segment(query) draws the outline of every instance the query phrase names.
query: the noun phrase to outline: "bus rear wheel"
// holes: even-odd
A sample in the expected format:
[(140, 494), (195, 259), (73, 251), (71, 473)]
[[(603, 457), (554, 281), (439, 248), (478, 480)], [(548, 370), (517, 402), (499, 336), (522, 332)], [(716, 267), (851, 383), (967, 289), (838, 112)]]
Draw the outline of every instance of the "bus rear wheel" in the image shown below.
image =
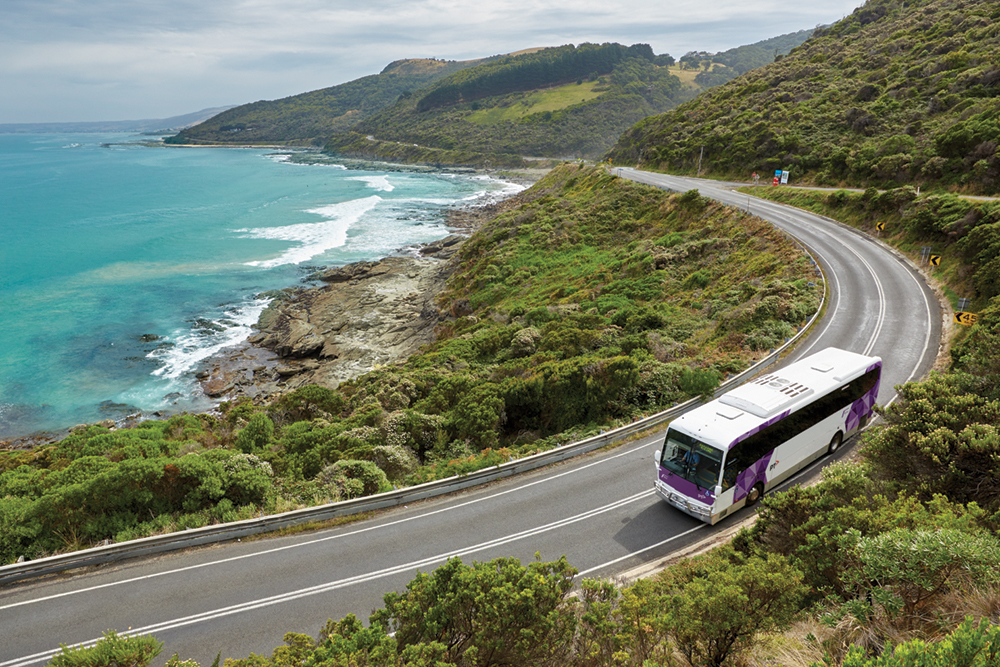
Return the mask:
[(747, 495), (745, 506), (750, 507), (756, 504), (759, 499), (763, 496), (764, 489), (762, 483), (759, 482), (754, 485)]
[(828, 454), (833, 454), (838, 450), (842, 443), (843, 439), (843, 434), (838, 431), (832, 439), (828, 446)]

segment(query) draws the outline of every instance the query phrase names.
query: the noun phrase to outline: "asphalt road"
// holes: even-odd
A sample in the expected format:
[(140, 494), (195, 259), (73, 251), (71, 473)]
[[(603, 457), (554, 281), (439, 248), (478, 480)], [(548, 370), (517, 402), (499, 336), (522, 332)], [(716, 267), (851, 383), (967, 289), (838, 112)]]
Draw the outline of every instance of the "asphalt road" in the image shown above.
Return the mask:
[[(316, 635), (326, 620), (354, 613), (365, 620), (388, 590), (402, 590), (418, 571), (429, 572), (454, 555), (468, 562), (506, 556), (551, 560), (565, 554), (584, 577), (606, 577), (660, 558), (684, 544), (712, 535), (751, 510), (711, 528), (667, 506), (654, 496), (652, 452), (662, 433), (644, 440), (463, 493), (422, 502), (339, 527), (297, 536), (238, 542), (108, 566), (0, 589), (0, 667), (44, 665), (62, 644), (90, 643), (109, 629), (153, 635), (165, 644), (157, 665), (174, 653), (208, 666), (216, 656), (242, 658), (252, 652), (269, 655), (287, 631)], [(850, 229), (814, 215), (755, 199), (749, 209), (797, 237), (821, 264), (831, 284), (827, 314), (788, 360), (831, 345), (884, 358), (880, 404), (894, 398), (893, 385), (922, 376), (932, 365), (937, 352), (941, 319), (938, 303), (917, 272), (895, 254)], [(622, 169), (623, 176), (682, 191), (696, 187), (704, 194), (746, 208), (748, 197), (707, 183)]]

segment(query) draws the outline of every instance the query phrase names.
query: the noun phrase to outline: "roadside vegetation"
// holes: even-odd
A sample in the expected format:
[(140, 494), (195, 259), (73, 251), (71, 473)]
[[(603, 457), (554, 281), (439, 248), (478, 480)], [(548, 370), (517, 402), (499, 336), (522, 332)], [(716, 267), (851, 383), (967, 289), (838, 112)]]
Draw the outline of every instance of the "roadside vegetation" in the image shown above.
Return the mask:
[(380, 368), (333, 389), (310, 385), (264, 406), (247, 401), (223, 404), (218, 414), (184, 415), (115, 430), (94, 424), (59, 442), (30, 451), (0, 451), (0, 557), (5, 563), (77, 548), (373, 494), (393, 487), (461, 474), (547, 449), (712, 391), (726, 375), (739, 371), (792, 335), (817, 310), (824, 288), (810, 262), (792, 241), (761, 220), (708, 201), (697, 193), (671, 194), (609, 175), (604, 169), (565, 164), (521, 195), (521, 205), (489, 222), (462, 246), (454, 275), (438, 303), (442, 316), (435, 342), (403, 364)]
[[(843, 190), (827, 192), (781, 187), (742, 188), (742, 192), (788, 204), (833, 218), (879, 238), (906, 253), (914, 263), (921, 263), (943, 286), (957, 311), (960, 297), (969, 300), (965, 310), (977, 311), (988, 306), (990, 298), (1000, 295), (1000, 201), (969, 199), (945, 192), (919, 192), (912, 185), (881, 191), (871, 187), (862, 192)], [(929, 265), (927, 257), (922, 258), (924, 248), (939, 258), (939, 264)]]
[[(755, 523), (740, 530), (729, 544), (674, 564), (653, 577), (630, 583), (575, 578), (576, 570), (566, 560), (524, 563), (506, 558), (466, 564), (455, 558), (433, 572), (420, 574), (402, 591), (388, 593), (366, 624), (354, 616), (317, 623), (317, 636), (290, 632), (272, 655), (225, 660), (226, 667), (465, 665), (509, 665), (677, 667), (729, 665), (751, 667), (992, 667), (1000, 663), (1000, 468), (1000, 296), (994, 296), (979, 313), (979, 320), (952, 348), (952, 369), (900, 387), (900, 397), (862, 437), (855, 460), (826, 467), (819, 483), (764, 497)], [(119, 660), (115, 664), (147, 665), (149, 647), (163, 648), (155, 639), (109, 637), (96, 649), (68, 649), (51, 664), (113, 664), (88, 660), (86, 654), (138, 656), (134, 662)], [(167, 665), (197, 666), (174, 655)]]

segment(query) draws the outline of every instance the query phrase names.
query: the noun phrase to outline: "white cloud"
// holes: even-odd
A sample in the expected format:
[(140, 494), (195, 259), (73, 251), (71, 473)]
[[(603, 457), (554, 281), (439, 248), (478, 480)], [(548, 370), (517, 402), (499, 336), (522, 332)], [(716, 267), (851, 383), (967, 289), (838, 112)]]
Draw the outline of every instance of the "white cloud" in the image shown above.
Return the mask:
[(834, 21), (851, 12), (861, 0), (832, 0), (795, 4), (773, 0), (678, 0), (664, 4), (640, 0), (557, 2), (553, 0), (373, 0), (348, 4), (323, 0), (155, 0), (139, 3), (128, 0), (5, 0), (0, 32), (0, 87), (6, 100), (0, 108), (0, 123), (155, 118), (181, 114), (207, 107), (283, 97), (336, 84), (380, 71), (388, 62), (409, 56), (466, 60), (533, 47), (589, 42), (649, 43), (656, 52), (679, 56), (691, 50), (717, 51)]

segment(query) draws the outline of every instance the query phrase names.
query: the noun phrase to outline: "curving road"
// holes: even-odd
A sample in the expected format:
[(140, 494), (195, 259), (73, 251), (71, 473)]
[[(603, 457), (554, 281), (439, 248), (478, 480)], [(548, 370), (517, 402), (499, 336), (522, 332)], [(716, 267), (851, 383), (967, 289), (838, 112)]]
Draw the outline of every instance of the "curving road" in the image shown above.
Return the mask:
[[(736, 518), (711, 528), (668, 507), (654, 496), (652, 452), (662, 433), (628, 445), (467, 492), (400, 508), (332, 529), (294, 536), (238, 542), (110, 566), (0, 589), (0, 667), (44, 665), (62, 644), (91, 643), (108, 630), (156, 635), (165, 644), (158, 665), (175, 652), (208, 666), (221, 650), (222, 658), (271, 653), (288, 631), (315, 635), (326, 620), (353, 613), (365, 619), (387, 590), (401, 590), (417, 571), (429, 572), (453, 555), (467, 562), (505, 556), (551, 560), (565, 554), (584, 577), (610, 576), (662, 557), (682, 545), (727, 528)], [(938, 303), (917, 272), (896, 255), (861, 234), (819, 216), (734, 193), (713, 183), (622, 169), (621, 176), (679, 191), (697, 188), (705, 195), (750, 210), (798, 238), (821, 264), (830, 284), (827, 314), (788, 360), (833, 345), (884, 358), (880, 404), (894, 399), (893, 385), (921, 377), (931, 366), (937, 353), (941, 319)]]

